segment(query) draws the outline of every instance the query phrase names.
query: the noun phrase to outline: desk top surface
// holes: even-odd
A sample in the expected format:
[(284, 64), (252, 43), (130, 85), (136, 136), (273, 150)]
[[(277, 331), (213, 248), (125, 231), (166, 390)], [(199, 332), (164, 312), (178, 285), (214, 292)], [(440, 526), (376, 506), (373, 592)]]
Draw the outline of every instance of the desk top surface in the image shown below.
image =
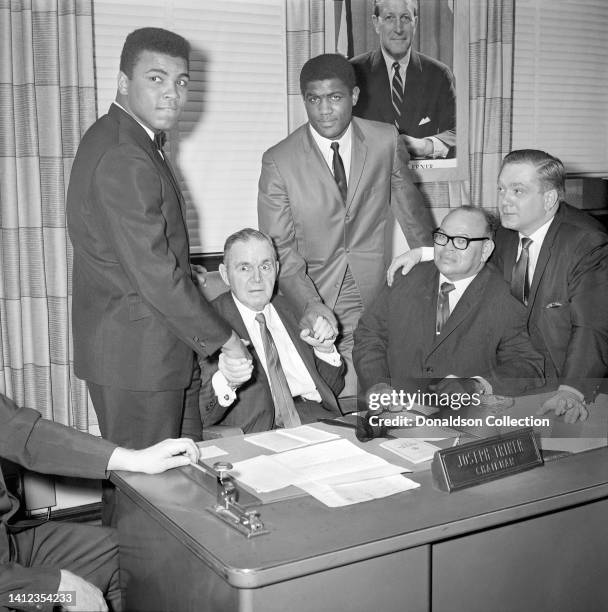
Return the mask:
[[(113, 474), (112, 479), (123, 494), (236, 587), (253, 588), (432, 542), (608, 497), (608, 448), (604, 447), (561, 458), (534, 469), (450, 494), (435, 490), (429, 470), (420, 471), (408, 476), (421, 484), (421, 488), (386, 498), (339, 508), (329, 508), (307, 495), (264, 505), (261, 509), (262, 520), (270, 533), (249, 540), (206, 510), (215, 503), (215, 494), (196, 482), (200, 476), (196, 469), (189, 466), (154, 476), (124, 473)], [(583, 424), (571, 430), (576, 437), (585, 432)], [(348, 430), (334, 428), (337, 433), (349, 438)], [(208, 443), (222, 447), (222, 439)], [(238, 444), (238, 439), (232, 438), (229, 444)], [(606, 416), (602, 405), (602, 423)]]

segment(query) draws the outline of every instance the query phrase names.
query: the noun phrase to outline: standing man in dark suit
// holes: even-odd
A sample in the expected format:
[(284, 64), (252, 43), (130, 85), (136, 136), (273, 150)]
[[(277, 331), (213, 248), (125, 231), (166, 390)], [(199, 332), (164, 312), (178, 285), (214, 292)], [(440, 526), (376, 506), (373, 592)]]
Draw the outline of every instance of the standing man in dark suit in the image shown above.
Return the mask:
[(311, 59), (303, 66), (300, 76), (300, 86), (309, 121), (264, 154), (259, 184), (258, 207), (259, 228), (271, 236), (276, 246), (280, 262), (279, 288), (304, 314), (305, 326), (311, 329), (319, 314), (333, 321), (332, 309), (340, 324), (339, 352), (347, 363), (347, 376), (343, 396), (356, 396), (356, 381), (351, 362), (352, 334), (364, 306), (369, 305), (382, 284), (386, 258), (390, 256), (386, 238), (387, 223), (392, 219), (391, 210), (398, 221), (410, 246), (428, 244), (433, 225), (429, 211), (424, 207), (420, 193), (413, 184), (407, 167), (408, 153), (394, 129), (381, 123), (352, 118), (352, 109), (358, 98), (353, 68), (344, 57), (336, 54), (325, 54)]
[(354, 362), (364, 392), (385, 392), (393, 389), (414, 392), (432, 382), (434, 391), (441, 393), (492, 393), (512, 395), (543, 384), (543, 358), (533, 348), (525, 329), (525, 307), (512, 296), (499, 271), (487, 261), (494, 248), (490, 219), (482, 209), (467, 206), (452, 211), (444, 219), (439, 229), (434, 232), (434, 260), (416, 266), (407, 276), (400, 276), (391, 288), (385, 286), (372, 306), (364, 312), (355, 333)]
[[(527, 149), (510, 152), (504, 159), (498, 181), (498, 203), (502, 226), (496, 237), (497, 248), (492, 260), (500, 269), (514, 296), (526, 306), (527, 328), (535, 348), (544, 355), (546, 377), (549, 383), (560, 385), (557, 391), (541, 408), (540, 413), (553, 411), (569, 422), (587, 418), (588, 414), (585, 403), (594, 400), (601, 382), (608, 376), (608, 236), (601, 224), (587, 214), (568, 205), (565, 201), (565, 171), (562, 162), (544, 151)], [(387, 273), (390, 280), (396, 269), (403, 265), (405, 274), (419, 259), (428, 259), (428, 253), (415, 249), (395, 259)]]
[(249, 358), (239, 338), (201, 296), (192, 279), (185, 216), (185, 202), (167, 156), (162, 147), (165, 131), (175, 127), (187, 98), (189, 44), (181, 36), (159, 28), (142, 28), (129, 34), (122, 50), (116, 102), (84, 135), (73, 166), (67, 197), (67, 222), (74, 250), (73, 277), (73, 323), (75, 374), (87, 381), (103, 436), (114, 442), (138, 449), (181, 432), (184, 390), (190, 384), (194, 351), (206, 357), (221, 348), (236, 357)]
[[(221, 276), (231, 290), (213, 301), (213, 305), (226, 321), (244, 338), (250, 342), (254, 368), (223, 355), (217, 360), (208, 359), (201, 362), (202, 384), (200, 407), (203, 427), (218, 423), (240, 428), (246, 433), (299, 425), (321, 418), (340, 415), (336, 398), (343, 386), (344, 364), (334, 346), (329, 323), (322, 317), (318, 322), (319, 332), (331, 338), (322, 342), (307, 331), (300, 330), (297, 318), (286, 299), (278, 295), (273, 297), (279, 266), (271, 239), (260, 231), (248, 228), (231, 235), (225, 242), (224, 261), (219, 268)], [(267, 341), (267, 333), (271, 335), (277, 355)], [(278, 393), (285, 382), (287, 398)]]
[(352, 59), (360, 92), (359, 99), (353, 111), (354, 116), (390, 123), (397, 127), (412, 157), (417, 158), (450, 158), (455, 156), (456, 134), (456, 94), (453, 74), (445, 64), (412, 49), (412, 43), (418, 23), (418, 0), (375, 0), (372, 21), (380, 40), (380, 49), (362, 54)]
[[(3, 475), (0, 468), (0, 610), (51, 610), (62, 604), (61, 609), (85, 610), (89, 612), (110, 610), (117, 612), (123, 609), (119, 579), (119, 555), (117, 534), (114, 530), (103, 527), (51, 521), (34, 526), (11, 521), (18, 509), (18, 502), (6, 489)], [(136, 451), (126, 449), (101, 439), (44, 419), (34, 410), (18, 407), (9, 399), (0, 394), (0, 457), (42, 473), (91, 478), (104, 478), (110, 470), (140, 471), (152, 474), (198, 461), (199, 451), (191, 440), (166, 440), (150, 448)]]

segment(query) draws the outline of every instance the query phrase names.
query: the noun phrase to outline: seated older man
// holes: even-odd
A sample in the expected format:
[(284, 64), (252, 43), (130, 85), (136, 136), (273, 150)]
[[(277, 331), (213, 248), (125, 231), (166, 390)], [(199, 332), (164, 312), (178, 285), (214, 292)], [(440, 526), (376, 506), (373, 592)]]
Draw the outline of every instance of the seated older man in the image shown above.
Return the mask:
[(281, 296), (274, 294), (279, 265), (271, 239), (260, 231), (248, 228), (229, 236), (225, 243), (224, 260), (219, 269), (221, 276), (230, 289), (211, 303), (241, 337), (249, 342), (253, 361), (229, 358), (224, 355), (215, 360), (208, 359), (201, 362), (201, 388), (199, 403), (203, 427), (218, 424), (241, 428), (244, 432), (264, 431), (277, 427), (290, 427), (340, 413), (336, 399), (344, 384), (344, 364), (335, 347), (330, 323), (322, 317), (318, 317), (312, 330), (300, 330), (297, 317), (287, 301)]
[[(62, 604), (68, 609), (91, 611), (123, 610), (119, 582), (118, 544), (116, 532), (111, 528), (55, 522), (49, 522), (34, 526), (11, 522), (18, 508), (18, 502), (7, 490), (0, 469), (0, 610), (50, 610)], [(89, 478), (105, 478), (110, 470), (121, 470), (157, 473), (198, 460), (199, 451), (191, 440), (166, 440), (146, 449), (136, 451), (118, 447), (112, 443), (44, 419), (34, 410), (18, 407), (9, 399), (0, 394), (0, 457), (44, 473)]]
[(513, 395), (543, 384), (543, 358), (534, 349), (525, 330), (525, 307), (510, 295), (509, 287), (495, 268), (486, 262), (494, 249), (492, 220), (483, 209), (466, 206), (450, 212), (433, 235), (434, 245), (434, 261), (418, 265), (406, 276), (397, 277), (393, 286), (384, 288), (374, 303), (361, 318), (355, 334), (354, 362), (362, 389), (368, 392), (416, 391), (411, 387), (430, 383), (435, 392), (494, 393), (504, 395)]

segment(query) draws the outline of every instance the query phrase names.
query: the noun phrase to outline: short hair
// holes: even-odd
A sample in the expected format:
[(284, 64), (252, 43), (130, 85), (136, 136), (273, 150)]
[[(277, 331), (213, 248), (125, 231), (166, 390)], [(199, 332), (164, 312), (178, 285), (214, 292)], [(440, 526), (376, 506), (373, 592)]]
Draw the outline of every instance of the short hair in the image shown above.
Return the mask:
[(270, 245), (275, 261), (277, 258), (275, 247), (272, 238), (267, 234), (259, 230), (251, 228), (244, 228), (230, 235), (225, 241), (223, 251), (223, 260), (225, 265), (226, 263), (229, 252), (237, 242), (246, 242), (253, 240), (265, 241)]
[(323, 54), (312, 58), (307, 61), (302, 68), (300, 74), (300, 88), (303, 96), (308, 84), (314, 81), (319, 81), (337, 78), (352, 92), (356, 84), (356, 79), (353, 67), (345, 57), (339, 54)]
[(481, 215), (485, 221), (484, 234), (489, 238), (493, 239), (496, 231), (499, 226), (499, 221), (497, 216), (489, 210), (487, 209), (470, 205), (465, 205), (452, 209), (446, 216), (446, 217), (453, 213), (460, 211)]
[[(384, 0), (374, 0), (374, 13), (373, 13), (376, 17), (380, 17), (380, 6)], [(418, 15), (418, 0), (407, 0), (409, 6), (411, 6), (415, 17)]]
[(132, 78), (134, 67), (140, 55), (143, 51), (149, 51), (161, 53), (174, 57), (185, 59), (187, 66), (189, 61), (190, 45), (186, 39), (175, 33), (161, 28), (149, 27), (145, 27), (133, 31), (126, 37), (121, 54), (120, 63), (120, 70), (128, 76), (126, 77)]
[(566, 174), (563, 163), (557, 158), (542, 150), (529, 149), (513, 150), (505, 156), (501, 165), (501, 171), (507, 164), (524, 163), (530, 164), (535, 167), (537, 176), (543, 191), (556, 190), (558, 194), (558, 198), (561, 203), (565, 198), (565, 182)]

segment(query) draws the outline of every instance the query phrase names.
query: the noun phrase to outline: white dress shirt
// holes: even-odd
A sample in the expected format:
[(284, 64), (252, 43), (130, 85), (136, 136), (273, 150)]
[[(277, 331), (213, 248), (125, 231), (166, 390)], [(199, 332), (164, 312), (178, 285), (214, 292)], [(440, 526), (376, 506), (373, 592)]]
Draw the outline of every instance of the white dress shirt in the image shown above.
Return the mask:
[(347, 182), (349, 181), (351, 160), (352, 144), (352, 124), (349, 124), (347, 129), (340, 139), (328, 139), (320, 135), (313, 127), (309, 125), (310, 132), (329, 168), (333, 176), (333, 160), (334, 152), (331, 148), (332, 142), (339, 142), (339, 154), (342, 159), (345, 171)]
[(533, 240), (528, 249), (528, 253), (529, 257), (528, 262), (528, 276), (530, 284), (531, 285), (542, 245), (550, 226), (554, 219), (554, 216), (544, 224), (528, 236), (526, 236), (519, 231), (519, 242), (517, 254), (517, 260), (520, 257), (522, 249), (522, 238), (527, 237)]

